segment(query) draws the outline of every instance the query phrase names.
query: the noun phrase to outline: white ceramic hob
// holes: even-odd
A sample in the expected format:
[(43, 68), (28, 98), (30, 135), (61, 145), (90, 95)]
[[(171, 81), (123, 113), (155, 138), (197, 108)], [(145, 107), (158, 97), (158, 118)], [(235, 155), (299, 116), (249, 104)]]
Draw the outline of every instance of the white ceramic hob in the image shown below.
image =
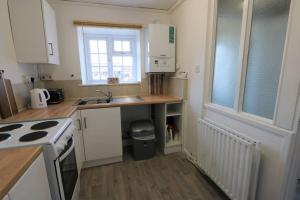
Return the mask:
[(68, 118), (62, 119), (56, 119), (36, 121), (25, 122), (21, 122), (8, 124), (0, 124), (0, 149), (4, 148), (8, 148), (26, 146), (44, 144), (50, 144), (54, 145), (57, 141), (63, 134), (66, 129), (72, 124), (72, 120)]

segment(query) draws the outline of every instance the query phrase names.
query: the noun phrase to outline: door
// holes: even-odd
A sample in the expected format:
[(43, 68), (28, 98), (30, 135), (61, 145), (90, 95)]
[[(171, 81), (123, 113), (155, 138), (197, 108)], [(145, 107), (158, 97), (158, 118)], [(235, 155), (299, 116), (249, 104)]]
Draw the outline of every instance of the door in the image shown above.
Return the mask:
[(75, 152), (75, 141), (71, 138), (70, 138), (65, 148), (59, 156), (58, 160), (56, 162), (56, 169), (58, 172), (58, 177), (60, 188), (62, 188), (61, 191), (64, 191), (64, 196), (65, 200), (71, 200), (73, 195), (74, 190), (77, 182), (78, 176), (78, 171)]
[(18, 181), (14, 186), (9, 193), (9, 196), (10, 200), (51, 200), (51, 196), (50, 191), (47, 175), (43, 155), (41, 154), (34, 162), (25, 173)]
[(121, 123), (120, 108), (102, 108), (100, 109), (95, 109), (85, 110), (81, 111), (81, 117), (83, 121), (83, 133), (85, 152), (86, 161), (90, 161), (117, 157), (122, 156), (122, 144)]
[(42, 0), (43, 4), (44, 27), (45, 28), (46, 42), (48, 54), (48, 62), (51, 64), (59, 64), (59, 54), (57, 38), (57, 33), (56, 20), (55, 13), (53, 9), (46, 0)]
[(75, 150), (77, 163), (78, 169), (78, 173), (80, 173), (84, 160), (85, 162), (84, 147), (83, 140), (82, 129), (82, 125), (80, 117), (79, 112), (75, 112), (72, 116), (73, 123), (75, 127), (74, 137), (75, 145)]

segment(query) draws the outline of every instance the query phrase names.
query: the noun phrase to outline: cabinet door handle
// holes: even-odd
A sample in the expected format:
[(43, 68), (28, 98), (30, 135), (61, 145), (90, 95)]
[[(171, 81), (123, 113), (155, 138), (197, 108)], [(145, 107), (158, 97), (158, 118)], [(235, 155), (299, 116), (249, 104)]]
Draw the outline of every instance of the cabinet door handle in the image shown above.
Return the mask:
[(84, 118), (84, 126), (85, 130), (87, 128), (87, 124), (85, 116)]
[(82, 129), (81, 120), (79, 119), (77, 119), (79, 126), (79, 131), (83, 130)]
[(49, 45), (51, 49), (51, 53), (49, 55), (53, 56), (54, 54), (53, 47), (53, 43), (48, 43), (48, 45)]

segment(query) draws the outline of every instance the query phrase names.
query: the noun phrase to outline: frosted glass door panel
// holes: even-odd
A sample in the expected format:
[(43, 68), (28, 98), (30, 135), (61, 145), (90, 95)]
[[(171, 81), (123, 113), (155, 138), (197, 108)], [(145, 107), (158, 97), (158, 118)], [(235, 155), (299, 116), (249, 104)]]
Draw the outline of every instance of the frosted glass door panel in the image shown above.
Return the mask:
[(266, 118), (273, 119), (274, 112), (276, 101), (278, 86), (282, 63), (285, 42), (290, 4), (290, 0), (254, 0), (253, 16), (248, 61), (244, 98), (243, 111)]
[(236, 85), (237, 68), (239, 61), (240, 53), (240, 42), (243, 10), (242, 9), (243, 0), (219, 0), (218, 4), (217, 23), (216, 40), (213, 83), (212, 98), (213, 103), (232, 108), (234, 104)]

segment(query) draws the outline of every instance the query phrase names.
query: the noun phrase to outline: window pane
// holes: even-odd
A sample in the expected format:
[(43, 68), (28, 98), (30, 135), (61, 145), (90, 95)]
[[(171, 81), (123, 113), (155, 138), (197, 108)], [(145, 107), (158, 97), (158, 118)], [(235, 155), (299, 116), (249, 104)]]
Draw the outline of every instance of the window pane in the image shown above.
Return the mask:
[(113, 56), (113, 65), (116, 66), (122, 66), (123, 62), (122, 61), (122, 56)]
[(130, 41), (123, 41), (122, 44), (122, 48), (123, 52), (130, 52)]
[(104, 40), (100, 40), (98, 41), (99, 53), (107, 53), (107, 48), (106, 41)]
[(130, 56), (124, 56), (123, 59), (123, 65), (126, 66), (132, 66), (133, 64), (133, 58)]
[(93, 67), (92, 70), (92, 79), (95, 80), (100, 80), (100, 72), (98, 67)]
[(253, 16), (248, 63), (245, 88), (243, 110), (248, 113), (254, 114), (266, 118), (273, 119), (275, 105), (276, 103), (277, 92), (281, 68), (286, 35), (289, 11), (290, 4), (290, 0), (279, 1), (275, 0), (254, 0)]
[(107, 80), (108, 76), (108, 68), (106, 67), (100, 67), (100, 74), (101, 80)]
[(124, 81), (132, 81), (136, 80), (134, 78), (135, 74), (132, 67), (124, 67), (123, 71)]
[(217, 26), (216, 39), (214, 73), (213, 81), (212, 102), (220, 105), (232, 108), (234, 104), (236, 85), (237, 68), (239, 60), (239, 55), (241, 30), (243, 10), (243, 0), (218, 0)]
[(107, 66), (108, 64), (108, 59), (106, 54), (100, 54), (100, 65), (103, 66)]
[(97, 40), (89, 40), (90, 52), (91, 53), (98, 53), (98, 51)]
[(122, 50), (122, 41), (114, 41), (114, 51), (119, 52), (123, 51)]
[(113, 73), (115, 74), (112, 74), (116, 77), (117, 77), (121, 78), (122, 68), (123, 67), (113, 67)]
[(99, 60), (99, 55), (97, 54), (91, 54), (91, 65), (94, 66), (99, 66), (100, 65)]

